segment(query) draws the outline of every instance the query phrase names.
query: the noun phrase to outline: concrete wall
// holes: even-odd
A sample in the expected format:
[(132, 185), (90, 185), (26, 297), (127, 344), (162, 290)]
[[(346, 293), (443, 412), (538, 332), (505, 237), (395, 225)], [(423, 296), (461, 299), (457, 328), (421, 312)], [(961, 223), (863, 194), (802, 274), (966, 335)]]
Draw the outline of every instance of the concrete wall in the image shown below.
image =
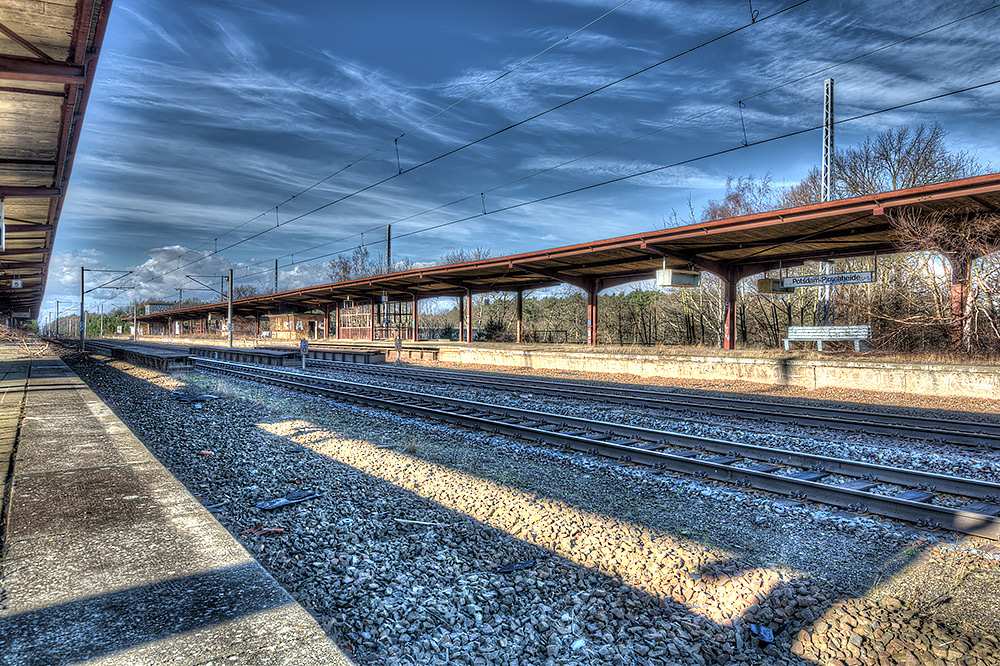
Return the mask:
[(719, 356), (677, 356), (633, 355), (593, 352), (574, 353), (473, 348), (442, 348), (438, 359), (447, 362), (500, 365), (526, 368), (628, 374), (644, 377), (669, 377), (706, 380), (737, 380), (771, 384), (795, 385), (813, 389), (827, 387), (995, 399), (1000, 397), (1000, 368), (939, 364), (911, 364), (862, 361), (812, 360), (787, 360), (767, 358), (742, 358)]

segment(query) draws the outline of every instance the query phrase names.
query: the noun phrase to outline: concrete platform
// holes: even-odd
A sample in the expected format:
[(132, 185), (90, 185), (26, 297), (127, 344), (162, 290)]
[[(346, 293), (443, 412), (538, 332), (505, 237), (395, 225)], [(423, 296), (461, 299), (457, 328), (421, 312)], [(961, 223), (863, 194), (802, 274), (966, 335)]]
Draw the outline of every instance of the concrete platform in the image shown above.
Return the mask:
[(830, 358), (810, 359), (780, 352), (755, 355), (754, 351), (706, 353), (697, 356), (664, 352), (641, 353), (565, 347), (561, 349), (507, 345), (443, 346), (437, 359), (443, 362), (506, 366), (522, 368), (635, 375), (639, 377), (670, 377), (684, 379), (755, 382), (762, 384), (798, 386), (809, 389), (835, 388), (894, 392), (921, 395), (996, 399), (1000, 393), (1000, 368), (986, 365), (907, 362), (860, 358), (838, 359)]
[(310, 617), (130, 432), (63, 362), (55, 358), (32, 359), (29, 364), (8, 344), (0, 346), (0, 440), (6, 445), (16, 430), (8, 427), (24, 399), (24, 413), (16, 446), (0, 575), (0, 665), (116, 664), (183, 664), (338, 665), (351, 663)]

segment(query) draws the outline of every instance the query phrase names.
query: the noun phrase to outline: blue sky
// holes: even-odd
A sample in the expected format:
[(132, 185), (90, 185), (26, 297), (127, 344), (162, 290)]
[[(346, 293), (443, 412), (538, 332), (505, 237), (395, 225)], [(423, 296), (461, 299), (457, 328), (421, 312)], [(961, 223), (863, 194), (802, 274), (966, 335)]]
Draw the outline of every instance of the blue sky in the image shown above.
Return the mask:
[[(148, 298), (176, 298), (176, 287), (197, 287), (183, 276), (236, 270), (236, 284), (270, 285), (274, 258), (279, 258), (281, 289), (327, 282), (323, 255), (384, 238), (384, 224), (393, 223), (393, 256), (427, 264), (458, 248), (488, 247), (495, 256), (660, 228), (673, 209), (681, 214), (723, 194), (726, 177), (770, 173), (777, 184), (797, 182), (820, 159), (820, 133), (814, 132), (576, 194), (407, 236), (402, 235), (480, 212), (499, 208), (743, 144), (744, 125), (750, 142), (821, 123), (823, 78), (834, 77), (839, 119), (998, 78), (1000, 8), (755, 98), (759, 92), (989, 6), (990, 2), (872, 2), (815, 0), (763, 21), (792, 2), (752, 2), (758, 21), (735, 34), (539, 118), (217, 254), (212, 252), (276, 225), (275, 205), (341, 169), (340, 173), (277, 209), (277, 221), (284, 221), (750, 22), (749, 2), (632, 0), (566, 41), (559, 41), (620, 4), (621, 0), (291, 2), (282, 7), (254, 0), (115, 0), (58, 234), (42, 316), (60, 302), (78, 300), (79, 267), (136, 270), (135, 291), (122, 292), (108, 304)], [(941, 122), (953, 149), (971, 151), (983, 164), (1000, 165), (1000, 134), (996, 130), (1000, 85), (837, 126), (839, 148), (892, 126)], [(664, 127), (669, 129), (508, 186), (498, 186)], [(555, 43), (549, 51), (423, 125), (425, 120)], [(462, 203), (399, 221), (466, 196)], [(91, 273), (88, 288), (102, 278)]]

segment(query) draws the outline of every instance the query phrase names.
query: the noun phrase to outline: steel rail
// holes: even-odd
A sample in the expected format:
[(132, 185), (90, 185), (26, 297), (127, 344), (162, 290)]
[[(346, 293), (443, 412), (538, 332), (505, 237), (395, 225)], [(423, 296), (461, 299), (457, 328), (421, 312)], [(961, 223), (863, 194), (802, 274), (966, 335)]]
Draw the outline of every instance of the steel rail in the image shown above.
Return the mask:
[[(534, 387), (548, 394), (587, 400), (598, 400), (633, 406), (662, 406), (728, 415), (758, 420), (809, 425), (854, 432), (875, 433), (960, 444), (1000, 448), (1000, 424), (975, 421), (948, 420), (937, 417), (914, 416), (866, 411), (847, 410), (821, 406), (771, 402), (756, 402), (743, 399), (693, 395), (601, 384), (586, 384), (578, 382), (557, 382), (504, 374), (486, 375), (456, 371), (392, 368), (313, 359), (306, 363), (315, 367), (382, 375), (400, 375), (445, 383), (486, 386), (494, 390), (517, 391)], [(509, 386), (499, 381), (511, 381)]]
[[(480, 385), (491, 389), (512, 392), (534, 389), (580, 400), (594, 400), (631, 406), (656, 406), (727, 415), (752, 420), (814, 426), (849, 432), (874, 433), (954, 444), (1000, 449), (1000, 424), (984, 421), (962, 420), (835, 408), (818, 405), (807, 405), (688, 394), (597, 383), (559, 382), (516, 375), (475, 373), (459, 371), (392, 367), (310, 359), (306, 363), (315, 367), (382, 375), (404, 375), (422, 380), (463, 385)], [(153, 343), (129, 343), (157, 348), (176, 348), (176, 346)], [(510, 381), (510, 386), (497, 381)]]
[[(480, 429), (615, 459), (740, 485), (920, 524), (1000, 540), (1000, 518), (985, 513), (930, 504), (776, 474), (774, 469), (763, 471), (738, 467), (724, 461), (702, 460), (661, 450), (665, 442), (685, 440), (704, 449), (706, 440), (716, 446), (725, 446), (735, 455), (751, 457), (741, 452), (765, 448), (718, 440), (707, 440), (688, 435), (618, 425), (414, 392), (334, 380), (326, 377), (196, 357), (192, 362), (199, 368), (260, 383), (265, 382), (292, 389), (379, 407), (412, 415)], [(825, 457), (815, 457), (831, 465), (844, 465), (836, 472), (849, 476), (866, 469), (866, 476), (877, 476), (879, 472), (896, 475), (891, 483), (902, 485), (925, 485), (928, 477), (951, 484), (961, 495), (991, 499), (1000, 496), (1000, 484), (936, 475)], [(775, 449), (770, 451), (777, 456), (787, 455), (804, 463), (809, 455)], [(599, 428), (623, 437), (623, 441), (602, 441)], [(641, 431), (646, 437), (647, 447), (630, 438)], [(563, 432), (557, 428), (585, 426), (586, 430)], [(906, 475), (913, 475), (910, 484), (901, 483)]]

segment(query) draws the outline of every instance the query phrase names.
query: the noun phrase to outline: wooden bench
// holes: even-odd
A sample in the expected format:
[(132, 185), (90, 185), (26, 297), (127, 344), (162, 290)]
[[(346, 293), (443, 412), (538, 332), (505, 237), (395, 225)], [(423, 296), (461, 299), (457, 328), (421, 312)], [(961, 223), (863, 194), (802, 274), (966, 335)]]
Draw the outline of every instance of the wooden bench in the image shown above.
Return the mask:
[(789, 343), (793, 341), (816, 341), (819, 352), (823, 350), (823, 341), (837, 342), (846, 341), (853, 341), (855, 350), (860, 352), (860, 342), (871, 338), (871, 327), (866, 325), (857, 326), (811, 326), (789, 327), (787, 337), (783, 339), (785, 351), (789, 350)]

